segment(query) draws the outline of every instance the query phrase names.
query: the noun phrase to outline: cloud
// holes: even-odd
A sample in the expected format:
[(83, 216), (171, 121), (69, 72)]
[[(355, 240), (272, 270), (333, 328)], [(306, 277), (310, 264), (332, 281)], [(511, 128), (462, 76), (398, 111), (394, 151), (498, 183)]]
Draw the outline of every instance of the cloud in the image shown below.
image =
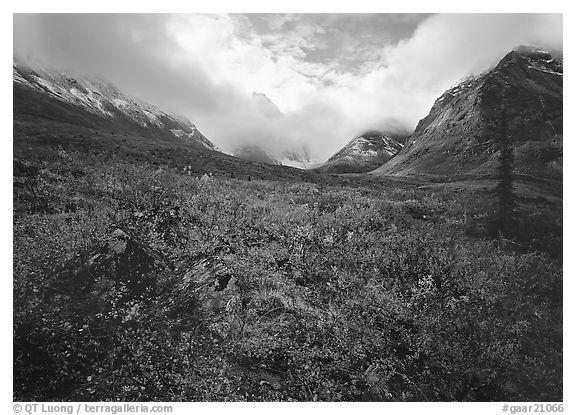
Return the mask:
[(370, 129), (412, 130), (420, 118), (426, 115), (437, 96), (464, 76), (481, 72), (493, 65), (506, 53), (520, 44), (533, 44), (546, 48), (562, 49), (562, 16), (526, 14), (458, 15), (197, 15), (51, 15), (14, 15), (14, 53), (20, 56), (31, 56), (55, 66), (108, 79), (127, 91), (165, 109), (186, 115), (218, 146), (230, 150), (242, 144), (260, 145), (268, 151), (284, 151), (293, 145), (305, 143), (314, 157), (327, 158), (354, 136)]

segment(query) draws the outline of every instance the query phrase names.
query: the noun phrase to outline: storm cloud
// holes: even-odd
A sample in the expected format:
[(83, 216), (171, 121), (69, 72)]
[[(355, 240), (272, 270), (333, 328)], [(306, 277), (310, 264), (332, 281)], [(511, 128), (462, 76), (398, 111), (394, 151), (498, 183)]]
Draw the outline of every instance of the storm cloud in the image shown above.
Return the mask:
[(305, 143), (315, 158), (326, 159), (350, 139), (366, 130), (411, 131), (419, 120), (426, 115), (437, 96), (463, 77), (487, 70), (509, 51), (523, 44), (562, 51), (562, 15), (522, 14), (368, 15), (183, 15), (49, 14), (45, 15), (14, 15), (14, 55), (22, 59), (36, 60), (61, 69), (107, 79), (130, 94), (146, 100), (168, 111), (174, 111), (187, 117), (218, 146), (228, 151), (245, 144), (260, 145), (270, 152), (286, 150), (299, 143)]

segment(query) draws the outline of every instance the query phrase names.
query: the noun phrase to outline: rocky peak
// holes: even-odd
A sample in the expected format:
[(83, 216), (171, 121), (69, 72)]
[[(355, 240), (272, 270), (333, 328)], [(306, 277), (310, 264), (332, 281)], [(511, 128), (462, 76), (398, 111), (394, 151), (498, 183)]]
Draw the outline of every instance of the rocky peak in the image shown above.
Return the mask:
[(319, 168), (321, 171), (341, 173), (346, 173), (367, 172), (379, 166), (392, 157), (404, 146), (401, 143), (381, 132), (375, 131), (370, 131), (359, 136), (353, 139), (339, 151), (335, 154), (323, 165)]
[(428, 115), (422, 119), (402, 150), (376, 172), (384, 174), (433, 174), (446, 175), (468, 173), (493, 173), (497, 160), (496, 150), (501, 130), (502, 111), (506, 111), (506, 116), (510, 138), (517, 148), (518, 170), (533, 174), (557, 175), (556, 160), (541, 159), (540, 154), (561, 154), (562, 128), (563, 72), (562, 61), (553, 57), (550, 53), (534, 48), (523, 47), (509, 53), (492, 69), (477, 76), (466, 78), (445, 92), (437, 99)]
[(498, 64), (492, 72), (504, 76), (512, 77), (517, 80), (527, 76), (536, 76), (538, 71), (539, 72), (563, 77), (563, 63), (561, 59), (554, 58), (549, 52), (534, 47), (522, 46), (507, 54)]

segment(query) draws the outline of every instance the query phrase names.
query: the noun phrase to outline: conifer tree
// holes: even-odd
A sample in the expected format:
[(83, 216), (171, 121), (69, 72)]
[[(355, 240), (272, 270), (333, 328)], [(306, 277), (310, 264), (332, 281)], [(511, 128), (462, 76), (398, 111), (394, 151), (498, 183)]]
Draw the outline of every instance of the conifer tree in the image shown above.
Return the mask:
[(500, 132), (501, 136), (498, 142), (499, 157), (498, 174), (498, 184), (496, 188), (496, 192), (498, 197), (498, 203), (496, 215), (499, 231), (506, 235), (511, 231), (514, 221), (514, 214), (516, 206), (516, 200), (513, 189), (513, 171), (514, 159), (513, 148), (508, 129), (504, 96), (505, 98), (506, 86), (502, 98), (502, 102), (500, 126)]

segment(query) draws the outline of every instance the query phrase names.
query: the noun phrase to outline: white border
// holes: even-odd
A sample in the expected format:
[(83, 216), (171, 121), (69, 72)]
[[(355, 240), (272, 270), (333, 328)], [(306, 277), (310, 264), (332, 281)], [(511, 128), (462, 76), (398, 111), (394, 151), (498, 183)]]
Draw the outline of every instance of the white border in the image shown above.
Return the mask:
[[(1, 328), (3, 336), (1, 366), (0, 413), (12, 413), (12, 201), (12, 102), (12, 74), (7, 61), (11, 56), (13, 27), (12, 13), (49, 12), (104, 12), (108, 13), (143, 12), (149, 13), (182, 12), (336, 12), (341, 13), (376, 12), (459, 12), (564, 13), (565, 113), (570, 115), (574, 107), (573, 57), (574, 19), (567, 1), (534, 1), (510, 2), (487, 0), (481, 2), (447, 1), (413, 1), (389, 2), (369, 0), (357, 0), (337, 3), (306, 0), (293, 0), (286, 2), (215, 0), (200, 2), (177, 0), (150, 1), (137, 3), (107, 0), (87, 3), (69, 0), (50, 1), (26, 0), (3, 5), (5, 13), (1, 14), (3, 63), (0, 67), (2, 75), (2, 123), (3, 127), (1, 160), (0, 191), (6, 196), (1, 206), (0, 232), (2, 236), (0, 250), (2, 269), (1, 288), (3, 309), (0, 314)], [(502, 413), (500, 403), (299, 403), (295, 404), (279, 403), (262, 404), (240, 403), (175, 403), (173, 413), (187, 414), (197, 410), (201, 413), (232, 409), (252, 414), (270, 414), (271, 410), (278, 414), (298, 412), (310, 413), (319, 411), (336, 412), (359, 411), (369, 413), (400, 413), (463, 414), (487, 414)], [(564, 291), (565, 295), (564, 326), (564, 395), (565, 413), (571, 413), (574, 403), (570, 391), (576, 390), (573, 377), (574, 359), (571, 348), (574, 344), (573, 329), (574, 303), (569, 297), (574, 291), (574, 261), (570, 256), (575, 228), (575, 220), (571, 214), (574, 210), (574, 189), (575, 169), (572, 119), (565, 123), (564, 202)]]

